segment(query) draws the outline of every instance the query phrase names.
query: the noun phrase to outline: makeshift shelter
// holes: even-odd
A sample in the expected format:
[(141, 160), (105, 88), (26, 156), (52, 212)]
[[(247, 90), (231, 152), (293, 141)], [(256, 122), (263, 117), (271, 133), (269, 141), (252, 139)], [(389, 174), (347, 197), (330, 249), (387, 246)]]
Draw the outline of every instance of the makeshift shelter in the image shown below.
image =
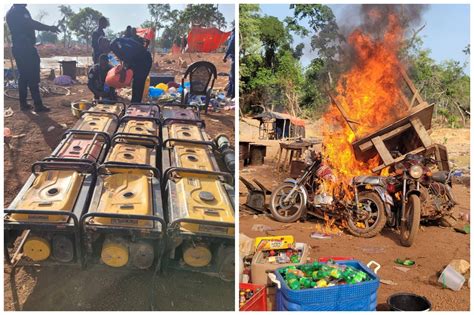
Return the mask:
[(211, 52), (217, 50), (220, 46), (224, 44), (229, 37), (232, 32), (224, 32), (214, 27), (210, 28), (206, 28), (195, 26), (193, 26), (188, 35), (187, 40), (187, 52)]
[(141, 37), (151, 42), (155, 37), (155, 32), (153, 28), (136, 28), (136, 34)]
[(259, 132), (259, 139), (276, 140), (290, 138), (305, 138), (305, 124), (303, 120), (288, 114), (281, 113), (270, 111), (266, 111), (252, 117), (252, 118), (260, 121)]

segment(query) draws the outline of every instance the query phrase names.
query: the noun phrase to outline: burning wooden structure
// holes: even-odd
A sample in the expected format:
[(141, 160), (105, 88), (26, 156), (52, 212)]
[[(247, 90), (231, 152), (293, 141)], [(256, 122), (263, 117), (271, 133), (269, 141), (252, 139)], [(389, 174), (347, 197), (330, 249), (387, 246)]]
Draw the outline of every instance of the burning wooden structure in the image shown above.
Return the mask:
[(368, 161), (378, 155), (380, 157), (378, 165), (372, 168), (373, 173), (379, 173), (385, 168), (403, 160), (407, 154), (422, 154), (428, 156), (434, 155), (437, 161), (439, 170), (449, 170), (448, 157), (447, 151), (445, 146), (433, 143), (428, 131), (430, 130), (434, 104), (429, 104), (423, 100), (420, 94), (408, 76), (404, 69), (400, 69), (401, 75), (406, 85), (400, 91), (400, 98), (408, 109), (406, 116), (367, 135), (357, 137), (358, 122), (351, 119), (336, 98), (330, 95), (332, 102), (338, 109), (346, 122), (356, 136), (352, 144), (355, 156), (360, 161)]

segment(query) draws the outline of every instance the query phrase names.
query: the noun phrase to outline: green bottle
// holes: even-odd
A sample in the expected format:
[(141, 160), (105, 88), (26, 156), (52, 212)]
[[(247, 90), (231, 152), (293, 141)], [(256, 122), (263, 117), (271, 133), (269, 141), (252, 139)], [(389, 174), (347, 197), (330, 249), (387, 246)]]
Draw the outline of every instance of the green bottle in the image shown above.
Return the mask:
[(300, 283), (297, 278), (292, 278), (287, 281), (288, 286), (293, 290), (299, 290), (300, 288)]

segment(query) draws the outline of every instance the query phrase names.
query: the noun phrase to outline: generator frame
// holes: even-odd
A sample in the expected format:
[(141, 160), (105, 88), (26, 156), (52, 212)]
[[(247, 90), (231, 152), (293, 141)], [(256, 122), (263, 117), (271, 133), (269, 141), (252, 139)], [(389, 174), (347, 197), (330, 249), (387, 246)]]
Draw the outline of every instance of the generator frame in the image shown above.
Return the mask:
[[(153, 215), (118, 214), (97, 212), (93, 211), (85, 213), (80, 219), (79, 225), (82, 232), (83, 254), (83, 267), (90, 264), (101, 265), (106, 265), (100, 262), (100, 256), (95, 258), (91, 257), (90, 253), (94, 254), (94, 243), (98, 240), (93, 237), (95, 235), (103, 236), (111, 234), (136, 238), (152, 240), (155, 255), (153, 265), (148, 270), (152, 270), (154, 265), (160, 268), (162, 256), (165, 250), (166, 243), (167, 227), (162, 199), (161, 185), (160, 181), (161, 177), (161, 173), (157, 168), (146, 165), (128, 164), (113, 163), (113, 164), (102, 165), (98, 169), (98, 176), (107, 174), (100, 174), (101, 172), (110, 168), (116, 168), (128, 170), (132, 169), (139, 170), (147, 170), (152, 172), (157, 183), (151, 185), (159, 188), (159, 193), (155, 194), (155, 189), (151, 190), (152, 195)], [(150, 221), (154, 224), (152, 228), (135, 227), (115, 225), (104, 225), (90, 224), (85, 220), (99, 218), (110, 218), (128, 220), (143, 220)], [(122, 270), (142, 270), (142, 269), (128, 265), (113, 269)], [(158, 217), (159, 205), (163, 206), (162, 212), (164, 217)], [(162, 227), (158, 229), (157, 223)], [(90, 205), (95, 201), (92, 199)], [(87, 239), (91, 236), (91, 240)]]
[[(80, 218), (87, 210), (92, 195), (96, 180), (96, 170), (95, 165), (83, 161), (71, 163), (54, 161), (43, 161), (32, 164), (32, 174), (24, 185), (15, 199), (12, 203), (9, 208), (4, 209), (4, 253), (7, 264), (15, 266), (36, 266), (59, 265), (75, 265), (82, 266), (82, 246), (81, 239)], [(89, 174), (85, 176), (83, 184), (78, 195), (72, 211), (43, 210), (19, 209), (13, 208), (17, 202), (18, 196), (22, 196), (29, 189), (36, 178), (37, 172), (49, 170), (75, 170)], [(45, 232), (65, 234), (73, 237), (74, 251), (74, 259), (70, 262), (62, 262), (48, 259), (40, 262), (24, 262), (21, 258), (23, 246), (27, 239), (31, 231)], [(24, 221), (12, 221), (7, 218), (13, 214), (56, 215), (65, 216), (68, 218), (63, 222), (46, 222)], [(10, 255), (8, 248), (10, 237), (8, 232), (13, 231), (24, 231), (28, 231), (22, 235), (16, 236), (15, 239), (22, 238), (18, 246), (14, 246), (14, 254)], [(85, 182), (90, 181), (87, 187)]]
[[(168, 228), (167, 232), (168, 238), (167, 250), (165, 256), (163, 269), (165, 270), (169, 268), (203, 273), (211, 275), (215, 275), (226, 281), (232, 281), (233, 279), (227, 279), (222, 276), (222, 269), (226, 256), (224, 255), (213, 255), (213, 259), (209, 265), (204, 267), (193, 267), (182, 264), (175, 258), (171, 258), (171, 254), (182, 244), (175, 246), (174, 240), (179, 239), (193, 241), (208, 241), (212, 244), (218, 246), (218, 252), (224, 251), (227, 245), (235, 251), (235, 236), (226, 234), (218, 235), (212, 233), (200, 232), (199, 233), (187, 231), (181, 229), (181, 223), (188, 223), (209, 226), (213, 226), (225, 228), (235, 228), (235, 223), (202, 220), (187, 218), (181, 218), (168, 223)], [(191, 174), (216, 176), (221, 182), (230, 184), (234, 181), (232, 175), (229, 173), (177, 167), (171, 167), (163, 172), (163, 192), (166, 208), (170, 211), (167, 197), (169, 194), (167, 182), (171, 179), (172, 174), (180, 173), (181, 172)], [(233, 203), (231, 205), (235, 212)], [(227, 192), (227, 189), (223, 189)]]

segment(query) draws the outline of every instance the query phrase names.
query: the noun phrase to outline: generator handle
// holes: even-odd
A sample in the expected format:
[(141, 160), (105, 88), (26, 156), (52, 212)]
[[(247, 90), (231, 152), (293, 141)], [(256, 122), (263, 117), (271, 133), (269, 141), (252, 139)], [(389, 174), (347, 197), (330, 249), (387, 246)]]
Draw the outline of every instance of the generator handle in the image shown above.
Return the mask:
[(136, 116), (126, 115), (119, 119), (120, 123), (121, 124), (128, 121), (133, 120), (147, 121), (151, 121), (155, 122), (161, 129), (161, 122), (159, 117), (154, 117)]
[(183, 172), (195, 174), (200, 175), (209, 175), (222, 176), (228, 184), (232, 184), (233, 180), (233, 178), (231, 174), (230, 173), (214, 171), (210, 171), (197, 169), (186, 168), (176, 167), (171, 167), (167, 169), (166, 169), (163, 175), (163, 181), (164, 183), (168, 181), (172, 173)]
[(70, 134), (77, 134), (92, 135), (96, 134), (101, 137), (103, 137), (107, 145), (110, 146), (111, 140), (111, 138), (109, 134), (105, 132), (101, 131), (89, 131), (77, 129), (68, 129), (63, 135), (63, 139), (69, 135)]
[(98, 174), (102, 175), (109, 174), (106, 172), (110, 167), (129, 170), (131, 169), (138, 170), (148, 170), (152, 172), (156, 178), (160, 179), (161, 177), (161, 173), (159, 169), (155, 167), (149, 165), (132, 163), (120, 162), (109, 161), (100, 166), (97, 170)]
[[(125, 143), (130, 144), (135, 144), (142, 145), (148, 147), (152, 147), (157, 148), (159, 145), (159, 139), (156, 138), (158, 137), (145, 137), (141, 138), (135, 137), (131, 137), (126, 134), (120, 134), (120, 133), (115, 135), (112, 139), (112, 146), (120, 142), (117, 140), (125, 140)], [(145, 141), (150, 143), (141, 143)]]
[(108, 112), (102, 112), (90, 110), (86, 111), (82, 111), (80, 115), (80, 117), (81, 117), (86, 114), (96, 115), (102, 115), (111, 116), (117, 120), (118, 121), (120, 121), (120, 117), (117, 114)]
[[(85, 214), (80, 218), (79, 225), (81, 230), (85, 230), (86, 225), (84, 221), (88, 218), (95, 217), (109, 218), (128, 219), (139, 220), (154, 221), (152, 222), (158, 221), (161, 225), (162, 229), (161, 234), (165, 234), (167, 230), (167, 224), (164, 219), (156, 216), (148, 215), (123, 214), (113, 213), (89, 212)], [(116, 225), (119, 226), (121, 225)], [(111, 226), (106, 226), (109, 227)]]
[[(32, 173), (36, 174), (39, 172), (47, 170), (76, 170), (80, 172), (84, 172), (90, 174), (95, 178), (97, 174), (96, 163), (90, 163), (82, 161), (78, 162), (53, 161), (46, 161), (42, 160), (44, 161), (39, 161), (35, 162), (32, 166)], [(37, 170), (39, 167), (39, 171)]]
[(126, 107), (126, 106), (125, 102), (121, 101), (107, 100), (97, 100), (96, 104), (113, 105), (118, 104), (122, 105), (122, 112), (125, 111)]
[(193, 119), (189, 119), (171, 118), (168, 118), (164, 119), (162, 124), (165, 125), (169, 125), (175, 123), (194, 124), (195, 124), (202, 128), (206, 128), (204, 127), (206, 126), (204, 121), (200, 119), (199, 120)]
[(168, 138), (170, 139), (166, 139), (163, 143), (163, 146), (164, 148), (168, 148), (167, 144), (171, 142), (176, 142), (186, 144), (192, 144), (203, 145), (212, 146), (210, 147), (214, 150), (218, 149), (217, 148), (214, 142), (210, 141), (190, 140), (174, 138)]
[[(130, 103), (127, 107), (127, 108), (134, 105), (139, 106), (145, 106), (156, 107), (158, 114), (159, 114), (161, 113), (161, 109), (157, 104), (153, 103), (149, 103), (133, 102), (135, 103)], [(159, 116), (161, 115), (157, 115)]]
[(200, 106), (188, 104), (176, 103), (166, 103), (164, 104), (159, 104), (163, 107), (178, 107), (186, 109), (187, 108), (192, 108), (200, 117), (199, 107)]
[(117, 137), (127, 138), (132, 139), (140, 140), (149, 139), (157, 140), (159, 145), (160, 146), (161, 146), (162, 140), (160, 136), (148, 135), (143, 135), (132, 133), (118, 132), (114, 134), (114, 138)]

